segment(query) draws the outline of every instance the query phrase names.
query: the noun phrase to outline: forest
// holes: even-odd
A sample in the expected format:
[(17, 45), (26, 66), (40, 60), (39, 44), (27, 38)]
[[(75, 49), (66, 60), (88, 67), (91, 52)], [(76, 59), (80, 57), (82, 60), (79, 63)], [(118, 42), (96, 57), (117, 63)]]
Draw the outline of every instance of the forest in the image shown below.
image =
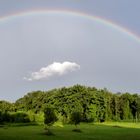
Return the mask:
[(12, 103), (5, 101), (0, 101), (0, 124), (5, 123), (31, 122), (43, 122), (44, 118), (44, 110), (46, 106), (49, 106), (54, 109), (55, 112), (58, 120), (64, 123), (69, 123), (70, 121), (70, 117), (73, 112), (80, 112), (81, 114), (81, 121), (84, 122), (94, 122), (117, 121), (121, 121), (136, 122), (140, 121), (140, 95), (138, 94), (124, 93), (113, 93), (107, 90), (106, 88), (102, 89), (98, 89), (94, 87), (90, 87), (79, 85), (78, 84), (70, 87), (64, 87), (47, 91), (35, 91), (28, 93), (23, 97), (17, 100), (13, 103)]

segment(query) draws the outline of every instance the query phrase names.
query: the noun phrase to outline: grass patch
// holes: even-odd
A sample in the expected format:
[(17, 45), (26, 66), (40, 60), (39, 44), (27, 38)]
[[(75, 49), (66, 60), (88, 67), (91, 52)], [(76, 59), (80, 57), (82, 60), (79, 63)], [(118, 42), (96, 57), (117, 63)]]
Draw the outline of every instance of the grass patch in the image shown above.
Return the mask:
[(44, 134), (48, 136), (54, 136), (54, 133), (49, 129), (44, 129)]
[(4, 127), (4, 125), (0, 125), (0, 127)]
[[(9, 126), (8, 129), (4, 129), (3, 127), (0, 127), (0, 140), (69, 140), (67, 139), (72, 140), (107, 140), (132, 140), (132, 139), (136, 140), (140, 140), (140, 129), (136, 127), (135, 129), (133, 125), (132, 126), (133, 128), (129, 128), (125, 127), (126, 125), (123, 127), (121, 123), (119, 126), (119, 122), (116, 126), (116, 123), (111, 123), (110, 125), (102, 124), (83, 124), (79, 125), (80, 129), (83, 132), (81, 133), (75, 133), (72, 131), (73, 127), (73, 125), (64, 125), (63, 127), (57, 126), (55, 126), (51, 127), (51, 131), (56, 135), (50, 136), (48, 136), (45, 134), (44, 127), (43, 125), (25, 126), (17, 127)], [(130, 127), (130, 124), (126, 124), (129, 126)], [(120, 128), (121, 126), (121, 130)]]
[(74, 129), (71, 131), (80, 133), (83, 132), (79, 129)]
[[(119, 127), (130, 128), (139, 128), (140, 130), (140, 123), (126, 122), (106, 122), (102, 123), (102, 125), (111, 126), (115, 126), (121, 128)], [(100, 125), (100, 123), (95, 123), (98, 124)]]
[(122, 128), (122, 126), (121, 126), (115, 125), (111, 127)]

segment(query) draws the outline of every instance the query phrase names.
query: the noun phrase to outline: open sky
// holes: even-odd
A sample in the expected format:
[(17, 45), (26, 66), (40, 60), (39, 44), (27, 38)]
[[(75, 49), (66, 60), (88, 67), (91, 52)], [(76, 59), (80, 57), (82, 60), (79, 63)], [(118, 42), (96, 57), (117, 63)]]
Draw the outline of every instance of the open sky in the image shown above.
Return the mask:
[(0, 0), (0, 78), (0, 100), (14, 101), (23, 96), (28, 92), (38, 90), (46, 90), (66, 86), (71, 86), (75, 84), (79, 84), (101, 88), (105, 87), (111, 91), (116, 92), (123, 92), (140, 93), (140, 54), (139, 56), (140, 48), (140, 7), (139, 9), (140, 1), (138, 0), (23, 0)]

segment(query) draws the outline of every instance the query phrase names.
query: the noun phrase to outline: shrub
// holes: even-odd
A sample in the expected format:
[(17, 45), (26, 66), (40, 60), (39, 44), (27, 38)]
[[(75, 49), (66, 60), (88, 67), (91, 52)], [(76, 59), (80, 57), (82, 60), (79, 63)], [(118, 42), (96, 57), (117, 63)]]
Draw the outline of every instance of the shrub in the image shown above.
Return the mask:
[(81, 112), (74, 112), (71, 114), (70, 121), (72, 124), (73, 124), (77, 127), (78, 124), (80, 124), (82, 117)]
[(16, 113), (10, 115), (11, 122), (18, 123), (26, 123), (30, 122), (29, 116), (25, 113), (21, 112)]
[[(54, 122), (56, 122), (57, 121), (57, 118), (53, 108), (50, 107), (47, 107), (44, 109), (44, 124), (47, 125), (45, 126), (46, 133), (47, 135), (52, 135), (53, 133), (49, 129), (50, 126), (52, 126), (54, 124)], [(48, 126), (46, 127), (46, 126)]]

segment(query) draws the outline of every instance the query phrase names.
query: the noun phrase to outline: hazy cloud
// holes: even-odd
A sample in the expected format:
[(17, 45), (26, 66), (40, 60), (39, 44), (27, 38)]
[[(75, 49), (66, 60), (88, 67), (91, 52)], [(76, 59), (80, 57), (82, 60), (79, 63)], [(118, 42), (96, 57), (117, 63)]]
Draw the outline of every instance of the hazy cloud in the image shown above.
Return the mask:
[(32, 72), (30, 77), (29, 78), (25, 77), (23, 78), (26, 80), (31, 81), (36, 80), (47, 79), (54, 76), (61, 76), (70, 72), (76, 71), (80, 69), (80, 65), (79, 65), (74, 62), (70, 62), (66, 61), (62, 63), (58, 62), (55, 62), (51, 64), (46, 67), (42, 67), (40, 70), (36, 72)]

